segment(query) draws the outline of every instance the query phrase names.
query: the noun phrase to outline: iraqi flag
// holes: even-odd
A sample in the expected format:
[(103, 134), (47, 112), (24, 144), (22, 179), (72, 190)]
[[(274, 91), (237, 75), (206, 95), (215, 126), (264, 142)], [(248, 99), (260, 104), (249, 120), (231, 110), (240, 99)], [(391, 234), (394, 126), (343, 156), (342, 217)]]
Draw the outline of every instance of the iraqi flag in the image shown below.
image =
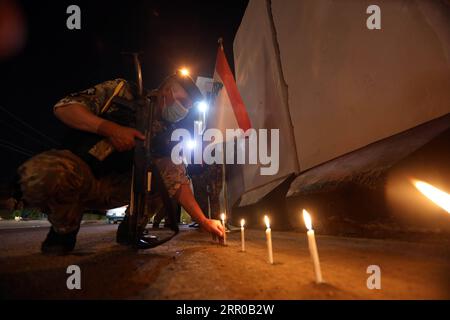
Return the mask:
[(232, 73), (224, 53), (222, 46), (219, 46), (216, 62), (214, 77), (214, 81), (217, 86), (218, 83), (221, 88), (218, 92), (217, 96), (208, 116), (208, 128), (215, 128), (220, 130), (225, 140), (226, 129), (242, 129), (244, 132), (251, 128), (251, 122), (241, 96), (236, 85), (235, 79)]
[[(228, 143), (233, 141), (226, 141), (226, 129), (241, 129), (245, 132), (251, 128), (251, 122), (245, 106), (236, 84), (235, 79), (232, 73), (224, 53), (222, 45), (220, 45), (217, 54), (213, 85), (214, 91), (219, 87), (221, 87), (209, 112), (208, 117), (208, 128), (215, 128), (220, 130), (224, 141), (215, 141), (215, 143), (228, 142)], [(222, 208), (225, 208), (225, 212), (229, 215), (229, 211), (233, 206), (236, 201), (244, 191), (243, 165), (230, 165), (226, 166), (226, 175), (221, 194)]]

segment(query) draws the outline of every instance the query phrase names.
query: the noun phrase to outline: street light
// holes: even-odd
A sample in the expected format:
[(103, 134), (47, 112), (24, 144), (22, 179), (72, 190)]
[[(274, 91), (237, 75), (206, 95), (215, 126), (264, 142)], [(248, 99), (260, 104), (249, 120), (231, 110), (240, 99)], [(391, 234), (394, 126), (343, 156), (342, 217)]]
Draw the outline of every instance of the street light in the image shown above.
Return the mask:
[(198, 108), (200, 112), (205, 113), (206, 113), (208, 109), (208, 104), (204, 101), (202, 101), (198, 103)]
[(180, 71), (181, 75), (186, 77), (190, 75), (190, 73), (188, 69), (186, 68), (182, 68), (178, 71)]
[(188, 140), (186, 144), (186, 146), (188, 149), (189, 150), (193, 150), (196, 146), (196, 141), (194, 140)]

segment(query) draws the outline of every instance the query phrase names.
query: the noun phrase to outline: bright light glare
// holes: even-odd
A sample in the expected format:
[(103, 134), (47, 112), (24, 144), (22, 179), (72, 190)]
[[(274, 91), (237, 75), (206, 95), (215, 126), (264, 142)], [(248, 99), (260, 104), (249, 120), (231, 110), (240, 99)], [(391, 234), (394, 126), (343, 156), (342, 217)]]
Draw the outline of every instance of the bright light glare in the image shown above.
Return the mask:
[(194, 140), (191, 140), (187, 141), (187, 147), (189, 150), (193, 150), (196, 146), (196, 141)]
[(186, 68), (182, 68), (178, 71), (180, 71), (181, 75), (185, 76), (189, 76), (190, 74), (189, 70)]
[(198, 107), (199, 111), (204, 113), (207, 112), (208, 108), (208, 104), (204, 101), (202, 101), (198, 103)]
[(308, 230), (312, 230), (312, 222), (310, 214), (304, 209), (303, 210), (303, 217), (305, 224), (305, 225)]
[(449, 213), (450, 213), (450, 195), (447, 193), (425, 182), (416, 180), (413, 182), (416, 188), (424, 195), (430, 200), (443, 209)]

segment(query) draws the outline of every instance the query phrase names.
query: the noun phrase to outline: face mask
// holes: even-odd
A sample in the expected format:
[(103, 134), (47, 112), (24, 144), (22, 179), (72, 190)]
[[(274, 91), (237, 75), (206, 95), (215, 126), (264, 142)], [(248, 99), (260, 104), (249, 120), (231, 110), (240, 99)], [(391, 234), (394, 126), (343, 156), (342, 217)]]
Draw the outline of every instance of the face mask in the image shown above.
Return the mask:
[(176, 100), (174, 100), (174, 102), (170, 105), (165, 105), (165, 106), (162, 111), (162, 118), (167, 121), (173, 123), (175, 123), (185, 118), (189, 111), (189, 109), (185, 108)]

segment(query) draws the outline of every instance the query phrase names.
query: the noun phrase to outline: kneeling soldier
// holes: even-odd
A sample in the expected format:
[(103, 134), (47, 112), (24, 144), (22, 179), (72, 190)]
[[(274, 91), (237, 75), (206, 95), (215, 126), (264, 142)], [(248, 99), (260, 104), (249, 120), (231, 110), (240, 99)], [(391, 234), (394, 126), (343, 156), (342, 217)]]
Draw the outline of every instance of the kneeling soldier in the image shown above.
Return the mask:
[[(134, 84), (118, 79), (99, 84), (87, 90), (70, 95), (59, 101), (54, 107), (54, 112), (57, 118), (70, 128), (72, 132), (65, 141), (62, 149), (47, 151), (30, 158), (18, 170), (24, 203), (39, 207), (47, 214), (52, 226), (41, 248), (44, 253), (65, 254), (74, 249), (83, 214), (87, 210), (103, 210), (126, 205), (130, 200), (131, 171), (133, 163), (133, 149), (135, 145), (135, 139), (145, 140), (144, 135), (135, 129), (135, 110), (133, 110), (133, 100), (139, 98)], [(157, 142), (153, 156), (153, 161), (169, 197), (181, 204), (192, 217), (204, 230), (221, 237), (224, 231), (219, 221), (207, 219), (192, 194), (184, 165), (174, 164), (170, 157), (170, 150), (162, 150), (157, 146), (165, 143)], [(193, 104), (191, 96), (177, 80), (182, 75), (175, 75), (166, 79), (158, 89), (147, 93), (150, 104), (154, 109), (153, 137), (169, 137), (177, 122), (186, 116)], [(142, 234), (152, 213), (148, 211), (138, 223), (138, 244), (134, 236), (130, 235), (127, 216), (119, 227), (116, 241), (121, 244), (136, 245), (143, 249), (151, 247), (150, 241)], [(113, 148), (109, 152), (98, 143), (99, 137), (106, 139)], [(156, 202), (159, 194), (151, 194)], [(95, 141), (94, 145), (89, 145), (88, 141)]]

